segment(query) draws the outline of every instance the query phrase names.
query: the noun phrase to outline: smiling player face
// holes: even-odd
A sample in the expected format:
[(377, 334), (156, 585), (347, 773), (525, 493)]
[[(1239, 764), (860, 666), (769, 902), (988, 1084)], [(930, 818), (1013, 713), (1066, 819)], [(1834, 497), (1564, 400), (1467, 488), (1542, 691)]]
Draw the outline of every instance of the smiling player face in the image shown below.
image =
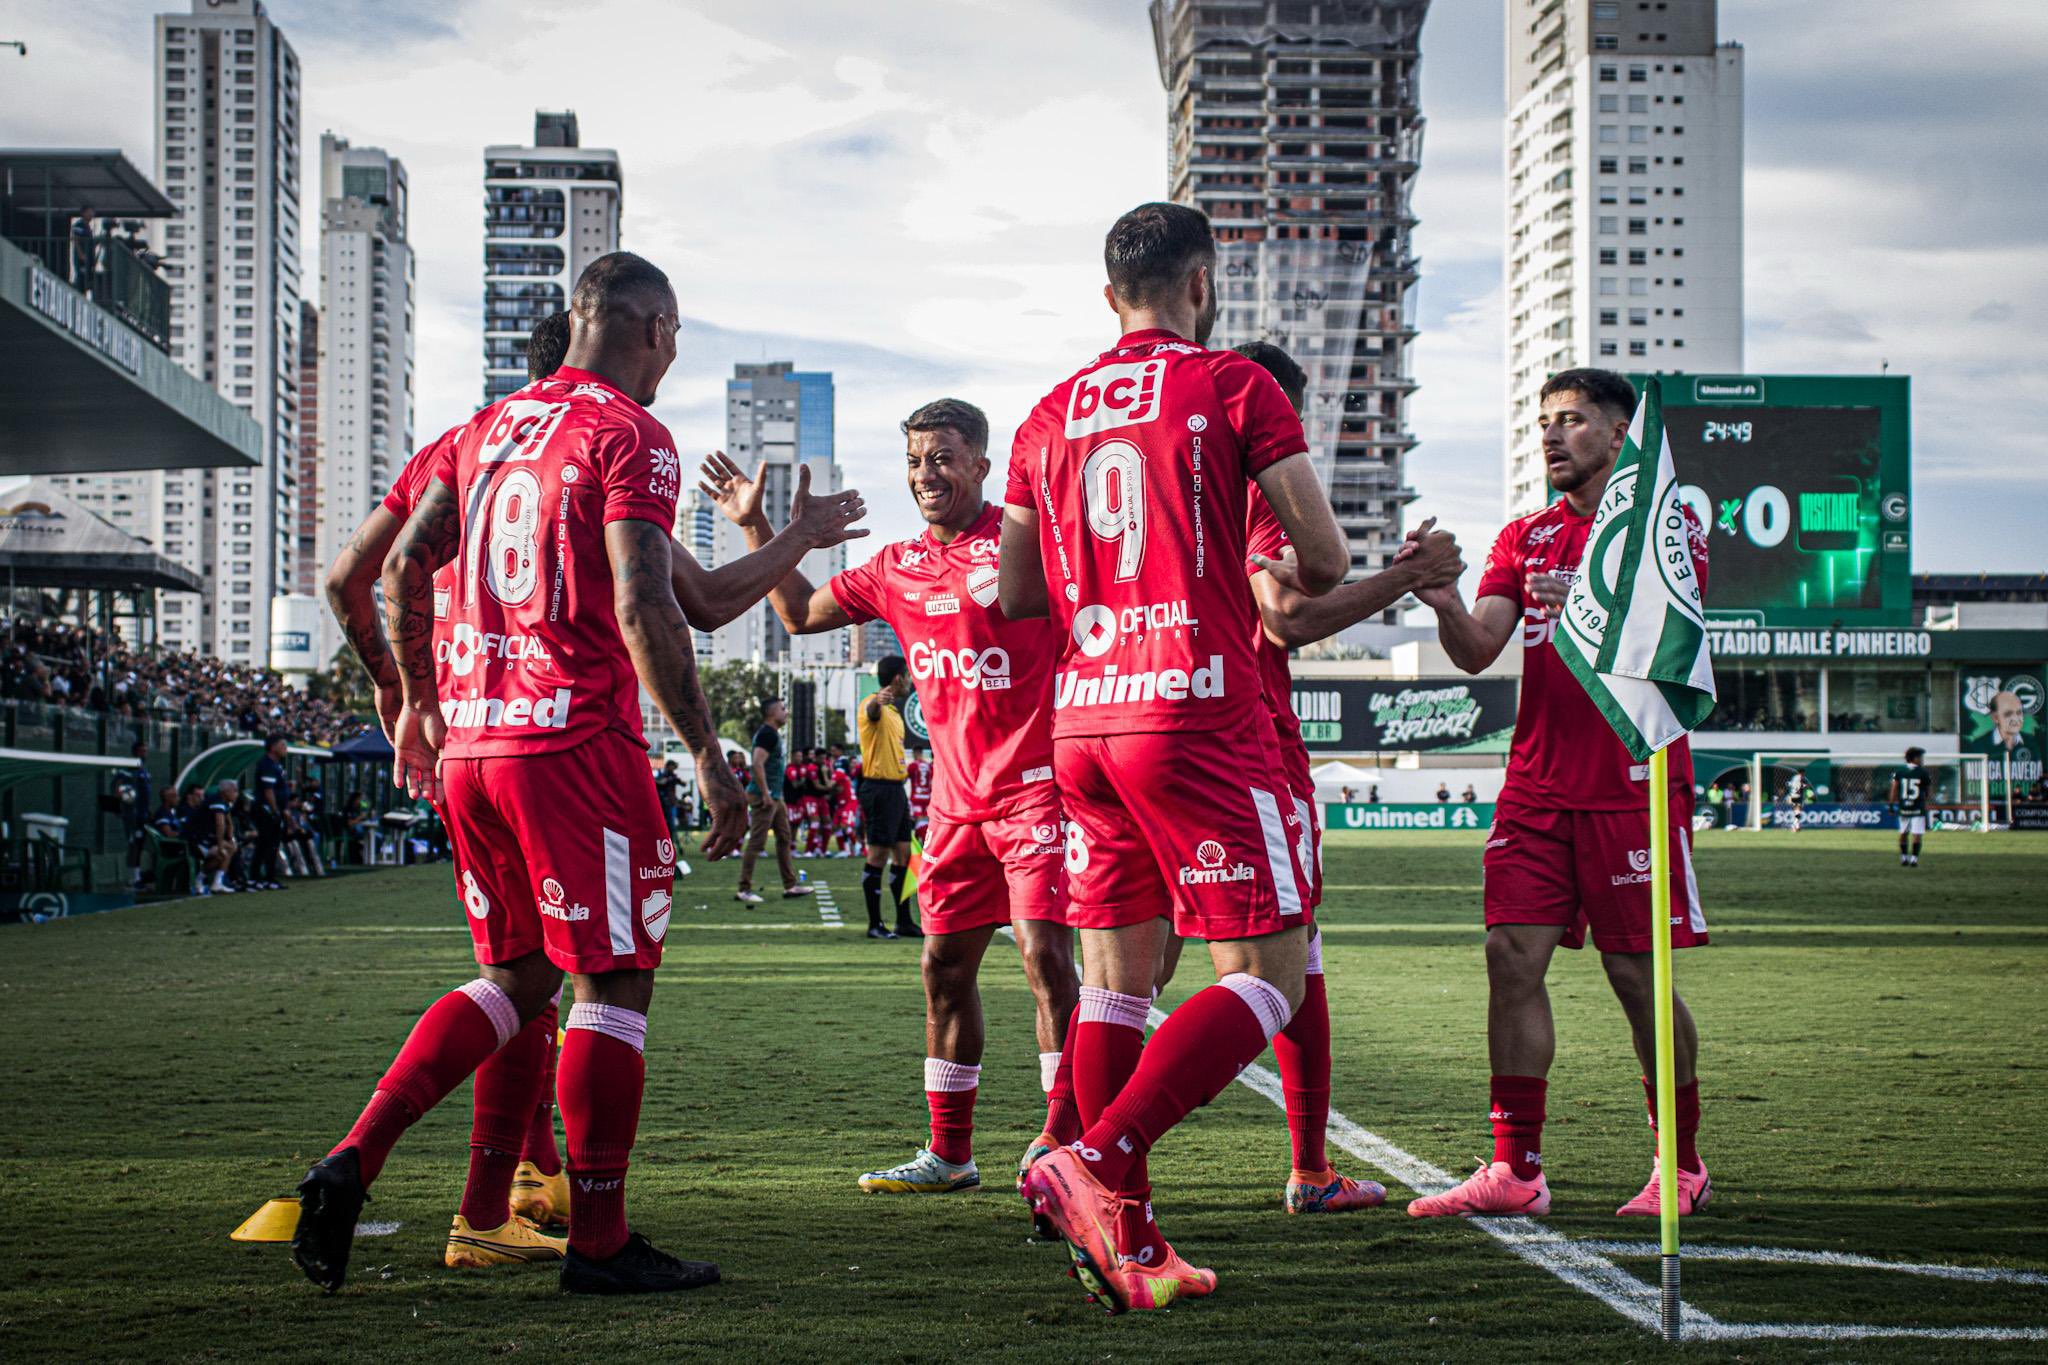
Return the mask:
[(930, 525), (960, 532), (972, 526), (983, 508), (982, 486), (991, 468), (985, 453), (975, 453), (960, 433), (951, 428), (912, 431), (907, 434), (906, 454), (908, 486), (922, 516)]

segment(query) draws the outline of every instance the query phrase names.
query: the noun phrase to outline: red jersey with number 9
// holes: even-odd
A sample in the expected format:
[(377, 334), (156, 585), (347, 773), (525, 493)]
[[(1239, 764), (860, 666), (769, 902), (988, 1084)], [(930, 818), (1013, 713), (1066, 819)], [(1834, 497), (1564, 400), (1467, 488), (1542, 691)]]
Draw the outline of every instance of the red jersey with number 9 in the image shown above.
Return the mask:
[(612, 729), (642, 743), (638, 679), (617, 624), (604, 527), (615, 520), (647, 520), (668, 533), (674, 524), (681, 469), (671, 434), (638, 404), (596, 374), (566, 367), (482, 410), (448, 440), (433, 474), (455, 491), (462, 530), (442, 639), (437, 631), (443, 713), (450, 727), (444, 756), (476, 758), (563, 750)]
[(1042, 399), (1016, 434), (1005, 500), (1036, 509), (1052, 621), (1061, 631), (1054, 700), (1055, 737), (1221, 729), (1265, 712), (1253, 644), (1258, 613), (1244, 573), (1249, 478), (1307, 448), (1303, 430), (1276, 381), (1259, 365), (1233, 352), (1210, 350), (1163, 329), (1134, 332)]

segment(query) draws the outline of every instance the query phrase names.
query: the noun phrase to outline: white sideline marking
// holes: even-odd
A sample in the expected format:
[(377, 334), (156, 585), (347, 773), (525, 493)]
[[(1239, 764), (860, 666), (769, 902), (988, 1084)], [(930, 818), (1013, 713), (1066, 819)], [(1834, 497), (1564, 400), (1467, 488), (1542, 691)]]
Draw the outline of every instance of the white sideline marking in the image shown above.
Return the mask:
[[(2004, 1269), (1927, 1263), (1894, 1262), (1857, 1254), (1828, 1251), (1808, 1251), (1758, 1246), (1733, 1246), (1701, 1243), (1687, 1246), (1683, 1253), (1687, 1260), (1776, 1263), (1878, 1270), (1949, 1280), (2048, 1286), (2048, 1273)], [(1661, 1253), (1657, 1241), (1588, 1240), (1578, 1243), (1604, 1255), (1626, 1257), (1655, 1257)]]
[(381, 1237), (395, 1234), (402, 1226), (401, 1221), (377, 1221), (373, 1222), (358, 1222), (354, 1235), (358, 1237)]
[(845, 927), (828, 882), (821, 881), (815, 883), (814, 897), (822, 927), (836, 929)]
[[(1465, 1218), (1522, 1259), (1593, 1297), (1633, 1324), (1655, 1333), (1660, 1329), (1661, 1290), (1618, 1267), (1601, 1252), (1612, 1243), (1573, 1241), (1530, 1218)], [(2048, 1340), (2048, 1328), (1955, 1327), (1923, 1328), (1843, 1324), (1725, 1323), (1681, 1300), (1682, 1335), (1688, 1340), (1749, 1340), (1753, 1339), (1856, 1340), (1887, 1338), (1938, 1340)], [(1333, 1108), (1328, 1115), (1327, 1135), (1337, 1146), (1421, 1194), (1437, 1193), (1457, 1183), (1450, 1174), (1356, 1124)], [(1254, 1062), (1240, 1073), (1236, 1080), (1284, 1110), (1284, 1096), (1277, 1075)], [(1167, 1014), (1154, 1006), (1147, 1021), (1155, 1029)], [(1686, 1255), (1711, 1258), (1711, 1249), (1695, 1249)]]

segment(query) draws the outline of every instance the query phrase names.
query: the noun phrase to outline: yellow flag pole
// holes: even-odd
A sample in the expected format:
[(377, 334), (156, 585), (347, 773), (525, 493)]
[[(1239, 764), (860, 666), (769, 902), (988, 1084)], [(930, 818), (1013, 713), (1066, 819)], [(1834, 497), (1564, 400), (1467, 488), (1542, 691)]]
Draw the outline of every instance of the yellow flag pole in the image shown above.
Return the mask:
[(1655, 1070), (1662, 1279), (1660, 1326), (1663, 1339), (1676, 1342), (1680, 1336), (1680, 1254), (1676, 1168), (1676, 1094), (1671, 929), (1671, 862), (1667, 750), (1658, 749), (1650, 759), (1650, 836), (1653, 921), (1653, 985), (1655, 1009)]

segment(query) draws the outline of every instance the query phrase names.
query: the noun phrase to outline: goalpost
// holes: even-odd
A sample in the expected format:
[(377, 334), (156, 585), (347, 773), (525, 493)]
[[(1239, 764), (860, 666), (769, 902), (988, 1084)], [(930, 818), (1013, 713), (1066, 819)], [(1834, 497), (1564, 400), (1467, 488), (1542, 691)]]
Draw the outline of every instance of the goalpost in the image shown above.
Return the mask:
[[(1744, 827), (1761, 830), (1765, 808), (1785, 805), (1784, 796), (1794, 775), (1811, 788), (1811, 799), (1830, 804), (1886, 804), (1892, 778), (1907, 766), (1899, 753), (1831, 753), (1808, 751), (1757, 751), (1749, 761), (1750, 798)], [(1976, 812), (1971, 827), (1983, 833), (1991, 828), (1991, 803), (1988, 756), (1983, 754), (1926, 754), (1921, 761), (1934, 779), (1934, 791), (1928, 794), (1929, 806), (1972, 806)]]

